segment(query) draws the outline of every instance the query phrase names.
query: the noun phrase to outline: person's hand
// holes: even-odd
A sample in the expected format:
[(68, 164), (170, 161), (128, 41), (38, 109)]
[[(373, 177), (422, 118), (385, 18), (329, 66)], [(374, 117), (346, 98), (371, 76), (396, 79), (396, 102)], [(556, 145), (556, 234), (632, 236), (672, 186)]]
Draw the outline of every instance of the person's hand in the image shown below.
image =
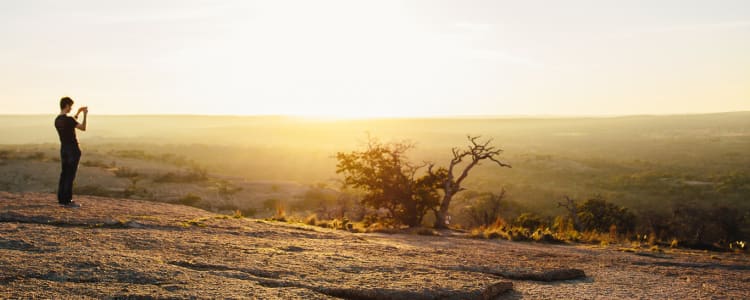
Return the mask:
[(80, 113), (83, 112), (85, 116), (87, 115), (88, 111), (88, 107), (86, 106), (82, 107), (80, 107), (74, 117), (75, 118), (77, 119)]

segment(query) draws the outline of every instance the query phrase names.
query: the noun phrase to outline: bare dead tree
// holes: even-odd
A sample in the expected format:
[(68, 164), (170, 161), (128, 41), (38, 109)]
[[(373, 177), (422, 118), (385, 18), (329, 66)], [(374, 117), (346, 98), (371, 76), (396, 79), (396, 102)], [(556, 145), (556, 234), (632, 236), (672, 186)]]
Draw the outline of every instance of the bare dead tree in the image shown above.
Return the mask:
[(558, 202), (558, 207), (562, 207), (566, 209), (568, 212), (570, 216), (573, 221), (574, 229), (577, 231), (581, 231), (581, 223), (579, 219), (578, 212), (578, 208), (577, 203), (573, 199), (566, 195), (564, 198), (566, 201), (565, 203), (561, 202)]
[[(478, 141), (481, 136), (467, 136), (470, 143), (467, 148), (462, 149), (456, 148), (452, 149), (453, 158), (451, 159), (448, 169), (440, 168), (437, 172), (433, 172), (433, 164), (428, 165), (428, 172), (433, 176), (438, 176), (441, 180), (440, 185), (444, 192), (443, 198), (438, 208), (434, 210), (436, 217), (435, 228), (447, 228), (446, 217), (451, 202), (454, 195), (464, 189), (461, 185), (474, 167), (479, 165), (482, 160), (489, 160), (502, 167), (512, 168), (510, 165), (501, 161), (497, 158), (500, 154), (502, 150), (490, 145), (493, 139), (482, 142)], [(465, 159), (468, 162), (459, 173), (458, 178), (453, 174), (456, 169)]]

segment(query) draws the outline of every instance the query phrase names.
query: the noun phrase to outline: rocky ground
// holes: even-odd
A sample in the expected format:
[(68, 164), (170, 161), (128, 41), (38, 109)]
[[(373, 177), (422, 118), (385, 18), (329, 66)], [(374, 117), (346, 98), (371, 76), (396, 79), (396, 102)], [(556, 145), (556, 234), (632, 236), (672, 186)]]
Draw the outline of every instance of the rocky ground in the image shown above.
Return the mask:
[(750, 298), (750, 257), (746, 254), (679, 250), (656, 253), (646, 251), (624, 252), (618, 246), (596, 247), (581, 245), (561, 245), (479, 240), (459, 237), (407, 235), (357, 234), (305, 226), (218, 215), (194, 208), (155, 202), (91, 197), (76, 198), (84, 206), (79, 209), (61, 208), (51, 194), (16, 194), (0, 192), (0, 298), (115, 298), (122, 299), (157, 298), (362, 299), (550, 299), (573, 298), (631, 299)]

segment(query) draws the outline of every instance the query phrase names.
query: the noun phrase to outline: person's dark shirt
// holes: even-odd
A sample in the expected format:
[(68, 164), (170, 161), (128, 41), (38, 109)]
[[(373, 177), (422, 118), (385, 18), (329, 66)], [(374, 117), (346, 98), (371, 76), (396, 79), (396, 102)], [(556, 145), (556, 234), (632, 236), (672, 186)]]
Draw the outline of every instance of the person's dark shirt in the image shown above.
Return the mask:
[(66, 115), (60, 114), (55, 120), (55, 126), (57, 130), (59, 137), (62, 146), (71, 145), (78, 145), (77, 138), (76, 139), (75, 129), (78, 123), (74, 118)]

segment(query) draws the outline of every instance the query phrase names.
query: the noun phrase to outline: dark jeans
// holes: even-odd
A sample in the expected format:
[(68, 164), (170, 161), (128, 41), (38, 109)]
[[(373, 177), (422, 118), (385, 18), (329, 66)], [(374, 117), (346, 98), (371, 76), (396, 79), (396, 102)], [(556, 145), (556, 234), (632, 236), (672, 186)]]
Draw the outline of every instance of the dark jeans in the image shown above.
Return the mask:
[(65, 204), (71, 202), (72, 198), (72, 194), (73, 184), (76, 174), (79, 162), (81, 156), (81, 152), (78, 145), (62, 145), (60, 151), (61, 157), (62, 171), (60, 175), (58, 190), (58, 203)]

